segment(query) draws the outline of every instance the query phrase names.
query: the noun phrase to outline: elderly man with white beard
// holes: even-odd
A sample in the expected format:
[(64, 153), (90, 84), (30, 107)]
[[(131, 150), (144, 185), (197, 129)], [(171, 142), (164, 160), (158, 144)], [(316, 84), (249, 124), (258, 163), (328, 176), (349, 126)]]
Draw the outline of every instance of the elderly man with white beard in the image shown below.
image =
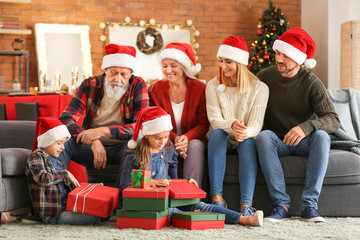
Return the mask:
[[(136, 63), (136, 51), (134, 47), (130, 46), (122, 46), (114, 44), (105, 45), (105, 50), (106, 54), (103, 59), (102, 66), (103, 73), (97, 76), (93, 76), (84, 80), (59, 118), (67, 127), (72, 137), (65, 145), (65, 149), (59, 157), (65, 164), (68, 168), (70, 159), (84, 166), (93, 166), (98, 169), (105, 167), (107, 163), (120, 164), (123, 152), (127, 149), (127, 143), (132, 137), (137, 114), (141, 109), (148, 106), (148, 93), (144, 80), (132, 74), (135, 69)], [(82, 126), (77, 123), (84, 113), (85, 117)]]

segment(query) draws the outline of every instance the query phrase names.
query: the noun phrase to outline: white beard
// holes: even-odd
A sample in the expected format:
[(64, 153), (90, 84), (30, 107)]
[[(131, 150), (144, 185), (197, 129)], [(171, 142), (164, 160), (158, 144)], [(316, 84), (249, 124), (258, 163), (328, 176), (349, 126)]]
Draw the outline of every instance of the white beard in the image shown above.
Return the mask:
[(119, 84), (118, 82), (118, 85), (116, 85), (117, 83), (109, 84), (106, 78), (105, 81), (105, 90), (104, 88), (107, 97), (118, 101), (119, 100), (120, 100), (128, 88), (128, 84), (124, 85)]

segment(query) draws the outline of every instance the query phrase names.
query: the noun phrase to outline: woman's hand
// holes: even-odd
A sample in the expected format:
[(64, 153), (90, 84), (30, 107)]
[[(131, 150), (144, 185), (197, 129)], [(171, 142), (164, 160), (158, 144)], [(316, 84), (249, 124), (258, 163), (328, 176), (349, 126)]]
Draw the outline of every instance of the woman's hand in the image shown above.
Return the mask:
[(80, 185), (80, 183), (78, 181), (71, 172), (67, 171), (68, 173), (68, 178), (70, 182), (74, 184), (75, 187), (79, 187)]
[(171, 180), (165, 179), (151, 179), (151, 187), (164, 187), (169, 185), (170, 181)]
[(183, 135), (175, 137), (174, 141), (175, 145), (175, 149), (180, 155), (183, 159), (186, 159), (187, 155), (188, 140), (187, 136)]
[(189, 181), (189, 183), (193, 183), (194, 184), (198, 187), (198, 184), (196, 180), (192, 178), (190, 178)]
[(243, 142), (245, 139), (247, 135), (247, 129), (246, 127), (241, 120), (235, 120), (232, 125), (232, 132), (235, 137), (235, 139), (239, 142)]

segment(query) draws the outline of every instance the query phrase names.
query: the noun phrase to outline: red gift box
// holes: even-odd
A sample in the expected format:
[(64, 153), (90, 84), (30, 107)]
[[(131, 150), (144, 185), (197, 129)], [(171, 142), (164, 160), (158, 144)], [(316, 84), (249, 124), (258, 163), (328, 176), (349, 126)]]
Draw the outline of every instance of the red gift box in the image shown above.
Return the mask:
[(133, 169), (131, 174), (132, 178), (131, 183), (131, 187), (136, 188), (147, 188), (151, 187), (151, 171), (146, 170), (134, 169)]
[(201, 189), (194, 184), (185, 179), (172, 179), (169, 184), (169, 193), (172, 198), (177, 199), (182, 199), (201, 198), (205, 198), (206, 196), (206, 192)]
[(160, 218), (156, 219), (135, 218), (118, 217), (117, 220), (117, 229), (134, 228), (148, 230), (157, 230), (170, 225), (170, 216)]
[(177, 213), (173, 213), (173, 217), (172, 222), (173, 226), (179, 228), (184, 228), (190, 230), (195, 230), (216, 229), (220, 229), (224, 228), (225, 222), (225, 216), (224, 214), (205, 212), (175, 212)]
[(76, 188), (68, 194), (67, 204), (66, 209), (68, 211), (81, 213), (100, 217), (107, 218), (111, 212), (115, 209), (118, 203), (119, 195), (119, 189), (117, 188), (102, 186), (95, 184), (82, 183), (79, 187)]
[(169, 195), (169, 188), (155, 187), (148, 188), (144, 189), (134, 188), (128, 187), (124, 189), (122, 193), (123, 198), (167, 198)]

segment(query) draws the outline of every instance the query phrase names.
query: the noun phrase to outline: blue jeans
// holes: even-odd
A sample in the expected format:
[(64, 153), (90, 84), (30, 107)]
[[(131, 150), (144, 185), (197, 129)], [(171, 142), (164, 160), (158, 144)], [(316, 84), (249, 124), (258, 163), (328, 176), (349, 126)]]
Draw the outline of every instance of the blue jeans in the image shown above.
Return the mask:
[(241, 214), (235, 211), (221, 207), (211, 204), (209, 204), (202, 202), (196, 204), (178, 207), (179, 208), (170, 208), (170, 215), (171, 217), (173, 212), (191, 211), (198, 210), (211, 212), (225, 214), (225, 223), (230, 224), (238, 224)]
[(317, 130), (300, 141), (299, 145), (293, 146), (288, 146), (273, 132), (269, 130), (261, 131), (256, 139), (256, 146), (258, 153), (260, 165), (267, 185), (270, 196), (275, 206), (276, 205), (290, 207), (290, 198), (286, 191), (286, 186), (283, 172), (279, 157), (284, 156), (303, 156), (308, 157), (308, 161), (305, 178), (304, 187), (302, 195), (302, 207), (310, 206), (317, 209), (318, 200), (327, 168), (329, 155), (330, 143), (330, 137), (324, 130)]
[(60, 224), (79, 225), (94, 225), (99, 224), (99, 223), (101, 219), (100, 217), (84, 214), (67, 211), (63, 211), (60, 215), (56, 217), (54, 216), (40, 216), (40, 217), (44, 223), (49, 224)]
[[(94, 166), (94, 156), (90, 146), (81, 143), (77, 143), (74, 139), (70, 138), (65, 144), (65, 150), (60, 154), (59, 158), (63, 161), (68, 169), (71, 159), (75, 162), (84, 166), (89, 167)], [(104, 146), (106, 153), (107, 159), (107, 163), (116, 164), (120, 165), (124, 151), (127, 149), (127, 142), (129, 141), (125, 141), (120, 144), (112, 146)]]
[(232, 149), (229, 140), (229, 135), (223, 129), (216, 129), (211, 133), (208, 145), (208, 162), (209, 168), (210, 190), (210, 195), (223, 195), (223, 184), (226, 165), (226, 153), (237, 153), (239, 157), (239, 169), (240, 197), (240, 204), (245, 204), (252, 205), (253, 196), (257, 172), (257, 160), (254, 139), (247, 139), (243, 142), (239, 142), (236, 149)]

